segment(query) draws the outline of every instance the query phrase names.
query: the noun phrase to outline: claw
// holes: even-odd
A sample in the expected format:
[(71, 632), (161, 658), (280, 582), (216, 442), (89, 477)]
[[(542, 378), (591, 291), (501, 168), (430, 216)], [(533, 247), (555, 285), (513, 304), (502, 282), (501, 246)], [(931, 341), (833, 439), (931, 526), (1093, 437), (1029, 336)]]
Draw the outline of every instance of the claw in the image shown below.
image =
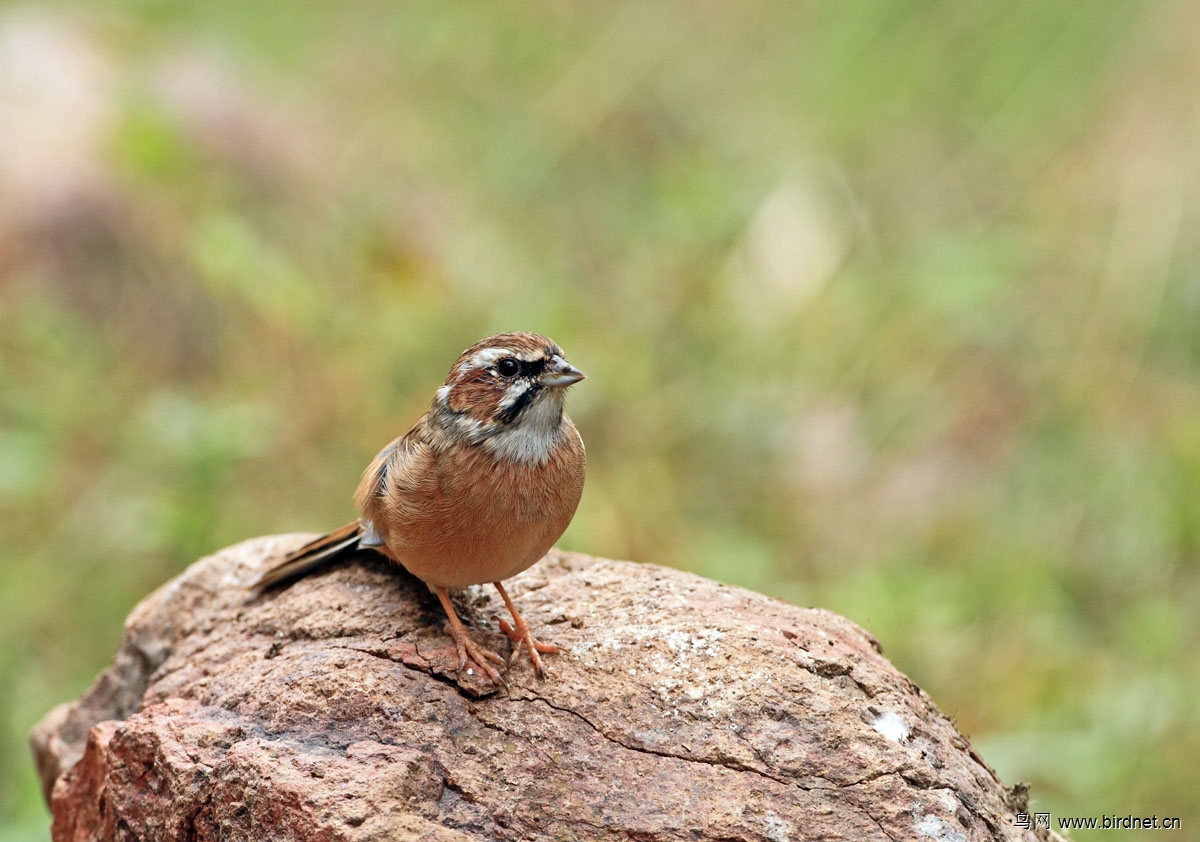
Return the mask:
[(500, 630), (515, 643), (508, 665), (511, 666), (516, 660), (523, 646), (528, 649), (535, 673), (540, 678), (544, 678), (545, 672), (539, 653), (550, 654), (560, 652), (561, 648), (553, 644), (539, 642), (534, 638), (530, 628), (515, 606), (500, 582), (494, 582), (495, 586), (501, 595), (514, 621), (511, 625), (502, 618), (499, 622)]
[(473, 661), (496, 685), (507, 686), (502, 676), (491, 664), (505, 666), (505, 661), (501, 656), (475, 643), (465, 627), (457, 617), (446, 588), (436, 586), (435, 590), (447, 614), (448, 622), (445, 630), (454, 640), (459, 658), (459, 672), (464, 671), (467, 667), (468, 660)]

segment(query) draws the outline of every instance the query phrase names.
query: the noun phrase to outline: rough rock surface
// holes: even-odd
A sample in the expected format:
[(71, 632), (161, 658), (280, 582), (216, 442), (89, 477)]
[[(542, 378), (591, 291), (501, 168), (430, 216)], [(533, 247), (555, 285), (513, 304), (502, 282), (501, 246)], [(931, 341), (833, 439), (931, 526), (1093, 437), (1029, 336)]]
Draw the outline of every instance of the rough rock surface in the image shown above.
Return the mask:
[[(302, 543), (303, 535), (251, 540), (201, 560), (143, 601), (129, 617), (117, 659), (82, 699), (51, 711), (35, 729), (32, 744), (59, 840), (771, 840), (978, 840), (1038, 838), (1013, 824), (1024, 793), (1007, 789), (926, 695), (882, 657), (872, 636), (836, 614), (800, 608), (673, 570), (555, 552), (513, 582), (514, 597), (537, 632), (566, 650), (547, 659), (549, 676), (538, 681), (524, 657), (508, 672), (508, 689), (495, 691), (477, 673), (461, 674), (438, 605), (423, 585), (369, 558), (354, 561), (261, 596), (246, 590), (272, 558)], [(508, 645), (489, 618), (503, 610), (491, 588), (463, 595), (477, 638), (501, 652)]]

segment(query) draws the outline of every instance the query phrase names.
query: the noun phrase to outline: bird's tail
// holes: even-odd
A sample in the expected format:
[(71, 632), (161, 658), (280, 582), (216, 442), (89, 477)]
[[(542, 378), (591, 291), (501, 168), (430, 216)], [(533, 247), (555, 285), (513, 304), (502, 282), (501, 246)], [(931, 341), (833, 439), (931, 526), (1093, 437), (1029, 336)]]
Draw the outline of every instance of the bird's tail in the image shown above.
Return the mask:
[(255, 587), (260, 590), (265, 590), (301, 577), (317, 569), (325, 566), (358, 549), (365, 530), (359, 522), (355, 521), (309, 542), (286, 556), (275, 566), (266, 571), (257, 582)]

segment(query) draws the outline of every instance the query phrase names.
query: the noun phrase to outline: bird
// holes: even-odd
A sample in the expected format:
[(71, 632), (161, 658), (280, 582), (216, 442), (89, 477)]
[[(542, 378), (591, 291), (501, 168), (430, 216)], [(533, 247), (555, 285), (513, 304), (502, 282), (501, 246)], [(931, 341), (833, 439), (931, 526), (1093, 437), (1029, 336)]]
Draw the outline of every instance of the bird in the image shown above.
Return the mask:
[[(365, 469), (354, 496), (359, 518), (298, 548), (262, 575), (256, 585), (261, 591), (287, 583), (362, 549), (377, 551), (425, 583), (437, 596), (448, 618), (446, 630), (456, 646), (460, 673), (473, 660), (496, 685), (505, 684), (496, 666), (512, 667), (524, 646), (539, 679), (545, 675), (541, 655), (559, 652), (558, 646), (537, 641), (502, 582), (530, 567), (545, 555), (569, 525), (580, 501), (586, 474), (586, 454), (581, 435), (563, 409), (566, 389), (585, 378), (553, 340), (530, 332), (494, 334), (461, 352), (424, 415), (408, 431), (385, 446)], [(476, 643), (456, 614), (448, 591), (491, 582), (497, 589), (513, 621), (500, 620), (500, 629), (514, 643), (509, 661)]]

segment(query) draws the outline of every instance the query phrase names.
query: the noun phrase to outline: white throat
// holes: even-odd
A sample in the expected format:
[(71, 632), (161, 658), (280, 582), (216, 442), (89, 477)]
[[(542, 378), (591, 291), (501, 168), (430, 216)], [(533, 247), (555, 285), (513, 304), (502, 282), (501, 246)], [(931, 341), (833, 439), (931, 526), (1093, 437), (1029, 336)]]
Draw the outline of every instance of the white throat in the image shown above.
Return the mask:
[(505, 427), (499, 432), (486, 438), (483, 443), (498, 459), (514, 461), (526, 464), (541, 464), (548, 460), (552, 449), (559, 438), (562, 422), (563, 391), (546, 389), (542, 391), (523, 411), (516, 422)]

